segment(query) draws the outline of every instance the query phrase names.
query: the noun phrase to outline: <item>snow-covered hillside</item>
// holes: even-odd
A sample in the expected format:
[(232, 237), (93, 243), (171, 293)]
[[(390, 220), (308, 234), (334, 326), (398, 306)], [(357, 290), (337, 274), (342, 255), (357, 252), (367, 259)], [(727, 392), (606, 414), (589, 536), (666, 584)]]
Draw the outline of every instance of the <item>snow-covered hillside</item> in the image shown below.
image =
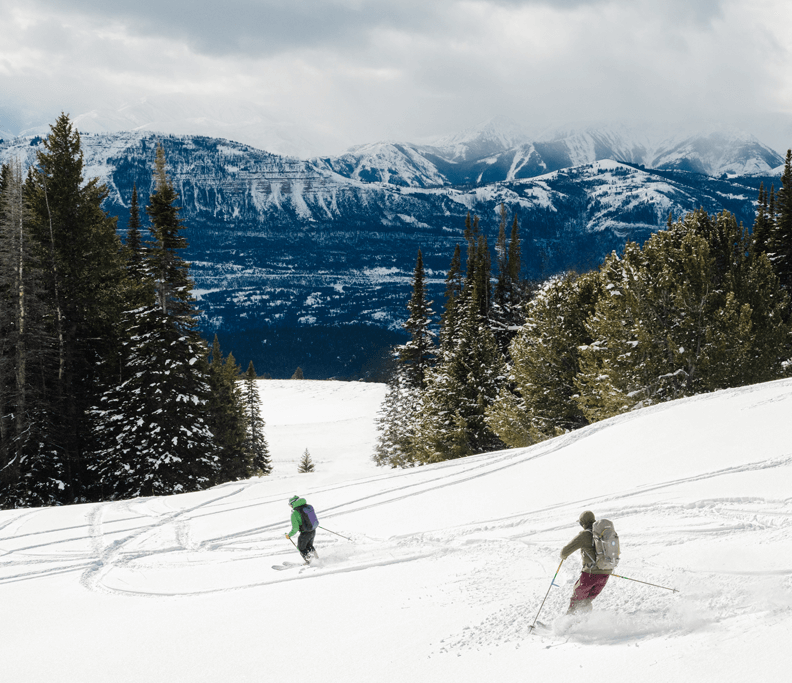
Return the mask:
[[(201, 493), (54, 509), (0, 512), (0, 639), (4, 682), (68, 682), (215, 681), (448, 682), (559, 680), (605, 676), (610, 681), (785, 681), (789, 660), (786, 649), (792, 627), (792, 459), (789, 415), (792, 408), (792, 379), (671, 402), (606, 421), (530, 448), (504, 451), (404, 471), (375, 469), (370, 461), (374, 417), (385, 388), (363, 383), (262, 381), (260, 385), (276, 471), (270, 477), (223, 485)], [(560, 548), (578, 532), (576, 518), (585, 508), (614, 521), (622, 541), (621, 575), (679, 589), (675, 593), (612, 577), (588, 618), (574, 623), (562, 615), (581, 564), (575, 556), (563, 563), (555, 587), (550, 587)], [(314, 566), (277, 571), (272, 566), (298, 558), (284, 534), (292, 493), (304, 494), (317, 508), (322, 526), (351, 538), (350, 542), (321, 529), (316, 542), (321, 558)], [(314, 474), (296, 474), (296, 460), (307, 447), (318, 465)], [(542, 616), (548, 630), (529, 636), (529, 627), (548, 588)]]

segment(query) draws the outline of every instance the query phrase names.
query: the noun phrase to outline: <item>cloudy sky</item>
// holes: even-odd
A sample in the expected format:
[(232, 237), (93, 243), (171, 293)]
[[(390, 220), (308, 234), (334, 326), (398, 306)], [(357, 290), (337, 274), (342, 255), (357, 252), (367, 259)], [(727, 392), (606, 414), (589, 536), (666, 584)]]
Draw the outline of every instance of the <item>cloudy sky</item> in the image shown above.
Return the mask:
[(785, 0), (253, 0), (0, 0), (0, 130), (13, 133), (51, 120), (62, 109), (75, 116), (93, 111), (95, 126), (122, 126), (125, 116), (141, 123), (146, 116), (177, 124), (179, 119), (213, 118), (244, 130), (264, 126), (301, 140), (316, 153), (337, 153), (351, 145), (387, 139), (421, 142), (471, 126), (494, 115), (508, 116), (534, 134), (555, 125), (579, 121), (651, 121), (674, 125), (696, 121), (741, 126), (778, 150), (792, 145), (792, 2)]

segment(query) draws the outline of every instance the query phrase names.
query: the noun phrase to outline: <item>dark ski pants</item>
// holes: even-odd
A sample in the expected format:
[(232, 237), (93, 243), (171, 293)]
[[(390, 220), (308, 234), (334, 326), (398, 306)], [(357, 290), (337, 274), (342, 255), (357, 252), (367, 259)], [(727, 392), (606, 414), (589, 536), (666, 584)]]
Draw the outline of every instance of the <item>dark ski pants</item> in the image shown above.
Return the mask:
[(609, 578), (610, 574), (595, 574), (587, 572), (582, 572), (580, 577), (574, 586), (573, 593), (567, 613), (589, 611), (592, 609), (591, 602), (598, 596), (605, 586)]
[(302, 532), (299, 534), (297, 546), (299, 551), (304, 558), (309, 552), (314, 552), (313, 540), (314, 541), (316, 530), (306, 532)]

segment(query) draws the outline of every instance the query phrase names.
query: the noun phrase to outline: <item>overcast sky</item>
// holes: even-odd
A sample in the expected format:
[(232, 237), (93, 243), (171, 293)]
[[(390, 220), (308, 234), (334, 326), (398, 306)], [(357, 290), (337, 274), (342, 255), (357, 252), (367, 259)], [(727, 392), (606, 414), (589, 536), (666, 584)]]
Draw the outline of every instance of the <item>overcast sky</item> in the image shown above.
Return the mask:
[(14, 131), (65, 110), (74, 116), (94, 109), (111, 110), (144, 97), (169, 103), (178, 94), (186, 109), (224, 110), (226, 119), (255, 111), (311, 141), (321, 152), (336, 153), (349, 145), (387, 139), (420, 142), (468, 127), (495, 115), (507, 116), (535, 133), (554, 125), (583, 120), (680, 122), (701, 121), (739, 125), (779, 150), (792, 145), (792, 2), (786, 0), (262, 0), (0, 0), (0, 130)]

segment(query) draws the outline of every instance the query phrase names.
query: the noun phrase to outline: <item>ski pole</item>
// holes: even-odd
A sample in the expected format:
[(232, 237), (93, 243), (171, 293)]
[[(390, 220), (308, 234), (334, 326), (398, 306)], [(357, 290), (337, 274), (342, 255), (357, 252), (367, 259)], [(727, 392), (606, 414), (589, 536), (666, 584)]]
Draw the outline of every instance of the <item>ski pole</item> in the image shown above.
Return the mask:
[(529, 629), (529, 633), (534, 629), (540, 613), (552, 587), (557, 584), (554, 583), (557, 576), (560, 570), (564, 560), (562, 559), (551, 582), (550, 586), (542, 602), (534, 620)]
[[(294, 542), (292, 538), (288, 534), (284, 534), (294, 546), (298, 553), (300, 552), (298, 547)], [(309, 564), (309, 562), (302, 556), (302, 552), (300, 554), (305, 564)]]
[(355, 543), (352, 539), (325, 528), (321, 526), (317, 527), (320, 528), (332, 534), (336, 535), (349, 541)]
[(613, 574), (611, 575), (619, 578), (636, 582), (655, 587), (671, 591), (675, 593), (680, 591), (675, 588), (671, 588), (639, 580), (619, 575)]

